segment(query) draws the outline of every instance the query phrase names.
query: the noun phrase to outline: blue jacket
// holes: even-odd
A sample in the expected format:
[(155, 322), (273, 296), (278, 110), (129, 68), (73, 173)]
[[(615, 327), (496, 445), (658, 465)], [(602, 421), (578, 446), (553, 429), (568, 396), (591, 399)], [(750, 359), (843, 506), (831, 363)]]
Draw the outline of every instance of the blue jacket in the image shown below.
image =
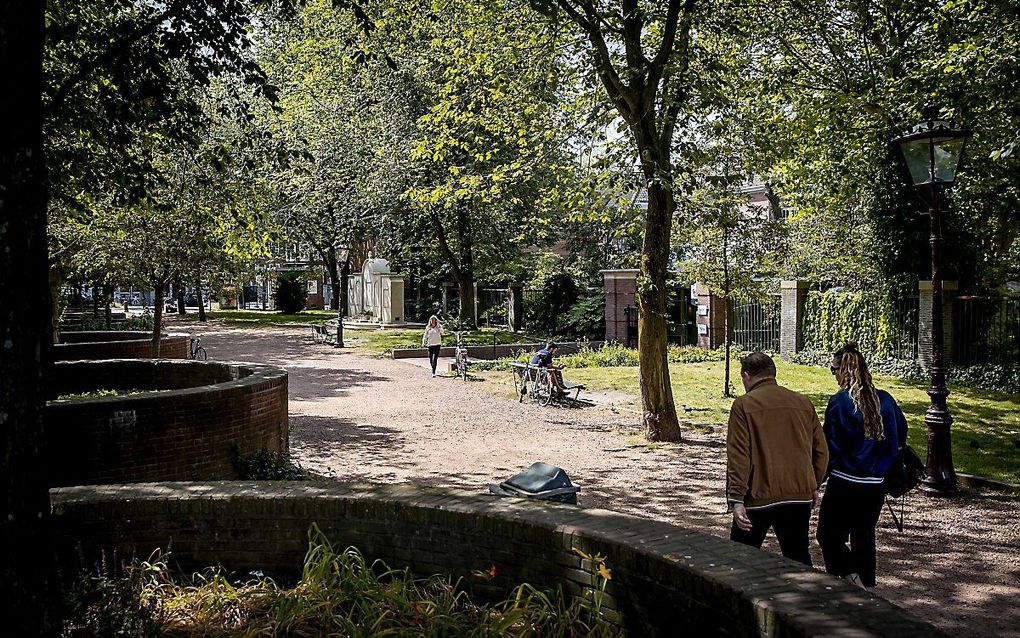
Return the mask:
[(547, 348), (542, 348), (533, 356), (532, 365), (535, 365), (547, 367), (551, 366), (553, 362), (553, 355)]
[(872, 479), (859, 482), (877, 483), (887, 474), (897, 456), (899, 448), (906, 444), (907, 425), (903, 413), (891, 395), (883, 390), (877, 390), (885, 438), (878, 440), (864, 437), (863, 417), (855, 407), (848, 391), (844, 389), (831, 397), (826, 410), (823, 428), (829, 448), (829, 472), (845, 479)]

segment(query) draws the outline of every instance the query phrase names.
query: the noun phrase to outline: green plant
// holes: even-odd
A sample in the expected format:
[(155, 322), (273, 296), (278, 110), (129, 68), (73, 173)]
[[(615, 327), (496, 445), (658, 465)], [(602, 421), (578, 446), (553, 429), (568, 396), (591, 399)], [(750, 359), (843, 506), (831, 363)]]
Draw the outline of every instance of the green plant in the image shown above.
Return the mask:
[(242, 455), (237, 445), (232, 448), (232, 462), (240, 477), (247, 480), (308, 480), (307, 473), (280, 453), (272, 452), (263, 448), (249, 455)]
[[(99, 586), (125, 593), (103, 598), (117, 603), (106, 608), (91, 602), (90, 626), (111, 630), (107, 633), (77, 633), (73, 636), (122, 635), (253, 636), (257, 635), (334, 636), (583, 636), (604, 637), (621, 635), (621, 630), (605, 621), (602, 611), (606, 584), (613, 576), (603, 556), (578, 552), (591, 573), (594, 586), (580, 598), (567, 598), (560, 590), (542, 591), (528, 584), (517, 585), (505, 600), (486, 607), (473, 601), (460, 585), (447, 577), (415, 578), (408, 570), (394, 569), (381, 561), (369, 562), (356, 548), (338, 549), (314, 523), (309, 530), (309, 545), (299, 582), (293, 588), (283, 588), (271, 579), (260, 576), (246, 582), (233, 582), (216, 570), (206, 570), (187, 584), (176, 584), (161, 563), (129, 568), (121, 575), (106, 575)], [(500, 578), (500, 568), (496, 565), (474, 572), (472, 578), (482, 583)], [(78, 627), (80, 613), (69, 621)], [(110, 618), (94, 617), (109, 610)], [(139, 627), (144, 631), (119, 631)]]
[(81, 573), (64, 593), (64, 619), (61, 634), (62, 638), (99, 638), (109, 636), (122, 636), (134, 638), (145, 638), (163, 635), (161, 624), (150, 601), (149, 592), (165, 568), (165, 563), (155, 561), (150, 556), (150, 561), (129, 563), (118, 558), (115, 550), (108, 559), (106, 552), (101, 553), (100, 558), (89, 566), (81, 556), (82, 568)]
[(596, 294), (583, 297), (573, 304), (566, 313), (564, 325), (567, 333), (575, 337), (589, 339), (601, 339), (605, 333), (605, 294)]
[(288, 271), (279, 274), (277, 278), (276, 307), (282, 314), (296, 314), (304, 310), (307, 298), (305, 273), (298, 271)]

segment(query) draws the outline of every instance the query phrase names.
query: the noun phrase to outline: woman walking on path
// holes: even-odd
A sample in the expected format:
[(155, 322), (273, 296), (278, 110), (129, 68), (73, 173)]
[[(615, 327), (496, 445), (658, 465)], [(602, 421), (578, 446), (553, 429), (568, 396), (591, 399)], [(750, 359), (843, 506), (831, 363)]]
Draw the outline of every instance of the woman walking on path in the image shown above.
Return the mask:
[(429, 358), (432, 371), (432, 376), (435, 377), (442, 340), (443, 332), (443, 328), (436, 315), (434, 315), (429, 318), (426, 328), (422, 337), (422, 345), (428, 347)]
[(841, 577), (856, 585), (867, 588), (875, 586), (876, 566), (876, 527), (885, 497), (883, 481), (897, 456), (899, 448), (905, 445), (907, 425), (902, 411), (889, 393), (876, 389), (864, 358), (855, 344), (849, 343), (834, 353), (830, 369), (841, 389), (830, 399), (825, 415), (823, 428), (829, 448), (829, 478), (819, 513), (817, 533), (827, 572)]

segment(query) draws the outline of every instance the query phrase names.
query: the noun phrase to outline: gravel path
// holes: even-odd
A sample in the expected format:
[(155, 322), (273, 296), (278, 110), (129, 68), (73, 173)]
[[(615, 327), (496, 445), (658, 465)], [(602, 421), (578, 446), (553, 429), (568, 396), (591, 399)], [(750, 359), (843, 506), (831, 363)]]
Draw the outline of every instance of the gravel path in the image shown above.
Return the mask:
[[(493, 390), (494, 384), (433, 378), (421, 366), (312, 344), (308, 328), (229, 329), (211, 324), (202, 335), (211, 359), (256, 361), (283, 366), (290, 372), (291, 454), (300, 465), (338, 479), (427, 484), (477, 492), (538, 460), (563, 467), (581, 488), (580, 504), (632, 513), (720, 535), (729, 535), (723, 495), (725, 431), (689, 432), (681, 445), (645, 445), (641, 440), (635, 415), (602, 408), (570, 409), (521, 404)], [(906, 505), (907, 530), (898, 534), (887, 512), (879, 522), (879, 594), (958, 636), (1020, 636), (1020, 535), (1016, 515), (1020, 497), (980, 490), (950, 501), (913, 496)], [(823, 565), (817, 545), (813, 546), (815, 565)]]

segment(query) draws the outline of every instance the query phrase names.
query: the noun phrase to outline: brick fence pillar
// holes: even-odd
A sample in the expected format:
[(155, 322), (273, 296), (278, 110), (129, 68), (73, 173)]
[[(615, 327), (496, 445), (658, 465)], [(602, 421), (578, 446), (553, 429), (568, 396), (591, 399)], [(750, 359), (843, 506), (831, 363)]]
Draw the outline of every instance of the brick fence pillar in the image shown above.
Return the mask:
[(605, 270), (600, 272), (603, 276), (605, 297), (605, 338), (607, 342), (614, 341), (625, 344), (627, 340), (627, 317), (624, 310), (629, 307), (636, 307), (637, 286), (636, 281), (640, 270), (634, 269), (623, 270)]
[(703, 283), (694, 283), (693, 294), (697, 299), (698, 304), (696, 316), (697, 332), (697, 343), (700, 348), (711, 349), (723, 346), (725, 342), (725, 312), (727, 305), (725, 299), (714, 294)]
[[(925, 369), (929, 368), (931, 361), (932, 349), (931, 334), (932, 312), (932, 282), (928, 280), (923, 280), (918, 283), (919, 300), (918, 327), (918, 363)], [(953, 331), (953, 303), (958, 286), (958, 282), (943, 280), (943, 349), (944, 361), (947, 366), (952, 362), (954, 338)]]
[(797, 280), (787, 280), (781, 282), (781, 314), (780, 337), (780, 355), (785, 356), (801, 351), (804, 345), (803, 338), (804, 307), (808, 291), (808, 282)]

